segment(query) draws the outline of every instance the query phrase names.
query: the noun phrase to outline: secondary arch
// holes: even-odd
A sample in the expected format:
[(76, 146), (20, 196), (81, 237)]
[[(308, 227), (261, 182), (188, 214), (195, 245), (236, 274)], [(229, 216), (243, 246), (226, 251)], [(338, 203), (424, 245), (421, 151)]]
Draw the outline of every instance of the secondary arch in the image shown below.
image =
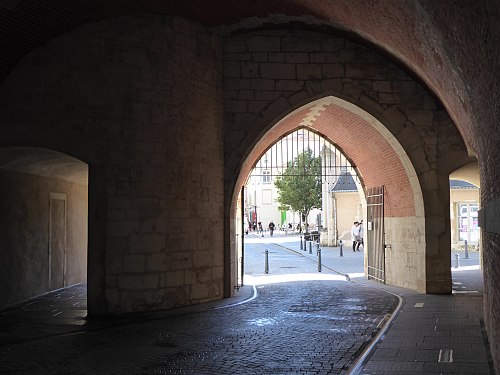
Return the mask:
[(16, 146), (0, 148), (0, 189), (2, 196), (0, 203), (0, 212), (5, 224), (1, 226), (2, 249), (1, 276), (4, 287), (0, 293), (0, 308), (43, 293), (87, 281), (88, 183), (88, 165), (69, 155), (45, 148)]
[[(393, 284), (425, 292), (426, 271), (425, 266), (425, 225), (424, 204), (419, 182), (414, 168), (400, 144), (380, 122), (366, 112), (346, 101), (336, 97), (329, 96), (311, 102), (291, 112), (278, 122), (260, 139), (244, 161), (236, 186), (242, 186), (257, 160), (279, 139), (297, 128), (306, 127), (319, 134), (336, 145), (345, 153), (357, 170), (366, 188), (384, 185), (386, 193), (386, 243), (391, 245), (387, 252), (387, 282)], [(233, 197), (234, 207), (238, 197), (236, 193)]]

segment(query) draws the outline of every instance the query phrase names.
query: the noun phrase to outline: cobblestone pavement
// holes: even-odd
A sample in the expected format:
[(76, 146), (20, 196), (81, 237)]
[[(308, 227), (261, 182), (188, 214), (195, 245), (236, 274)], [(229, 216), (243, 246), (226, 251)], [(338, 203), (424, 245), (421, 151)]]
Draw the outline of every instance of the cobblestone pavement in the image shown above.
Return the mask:
[[(217, 303), (203, 310), (185, 310), (177, 315), (146, 320), (139, 318), (119, 326), (102, 326), (96, 330), (87, 330), (82, 325), (77, 333), (56, 336), (0, 346), (0, 374), (343, 374), (363, 350), (396, 304), (396, 298), (384, 292), (348, 282), (328, 272), (318, 273), (314, 262), (278, 246), (270, 248), (276, 265), (267, 276), (261, 269), (264, 245), (248, 245), (246, 257), (248, 269), (256, 281), (257, 297), (244, 303), (233, 305)], [(280, 282), (279, 277), (291, 273), (299, 274), (299, 279), (305, 274), (326, 279)], [(254, 287), (246, 286), (239, 293), (248, 293)], [(284, 263), (280, 267), (276, 261), (279, 256)]]
[(37, 338), (61, 334), (69, 333), (85, 329), (87, 312), (86, 297), (87, 291), (86, 284), (80, 284), (52, 292), (13, 306), (0, 312), (0, 345), (20, 342)]

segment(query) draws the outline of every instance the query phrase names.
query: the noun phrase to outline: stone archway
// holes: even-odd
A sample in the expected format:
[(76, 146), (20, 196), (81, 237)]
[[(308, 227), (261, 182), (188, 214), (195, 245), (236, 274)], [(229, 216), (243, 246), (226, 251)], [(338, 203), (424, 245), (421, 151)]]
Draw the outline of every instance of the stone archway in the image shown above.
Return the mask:
[[(462, 138), (444, 110), (430, 93), (404, 71), (373, 51), (336, 35), (312, 31), (260, 30), (228, 37), (225, 42), (225, 81), (227, 88), (225, 92), (225, 162), (227, 174), (226, 195), (234, 203), (233, 187), (242, 185), (236, 178), (243, 174), (253, 150), (266, 149), (258, 141), (266, 134), (272, 135), (281, 119), (287, 115), (304, 120), (308, 111), (307, 104), (332, 95), (359, 108), (384, 125), (386, 137), (383, 144), (368, 142), (362, 147), (352, 146), (358, 143), (357, 136), (367, 139), (370, 134), (347, 125), (341, 129), (351, 136), (351, 141), (339, 146), (345, 154), (356, 161), (356, 167), (363, 165), (361, 161), (377, 163), (364, 152), (369, 149), (385, 158), (399, 158), (396, 152), (387, 153), (396, 139), (407, 158), (402, 164), (400, 178), (413, 178), (407, 184), (394, 183), (395, 190), (389, 193), (395, 201), (388, 213), (391, 217), (411, 217), (402, 228), (398, 222), (394, 228), (401, 234), (386, 241), (402, 243), (415, 236), (421, 240), (419, 244), (424, 250), (424, 255), (410, 261), (417, 268), (403, 271), (412, 274), (413, 283), (402, 281), (396, 276), (393, 283), (428, 293), (451, 293), (451, 278), (449, 254), (449, 192), (447, 175), (453, 170), (470, 160)], [(338, 112), (341, 107), (333, 106), (315, 109), (310, 113), (316, 131), (326, 135), (321, 119), (324, 114)], [(231, 263), (229, 248), (234, 232), (226, 225), (226, 266)], [(362, 171), (366, 184), (382, 184), (384, 179), (376, 174), (367, 179)], [(357, 111), (335, 114), (349, 124)], [(423, 207), (416, 207), (414, 194), (420, 195), (419, 185)], [(388, 175), (395, 182), (398, 178), (398, 173), (394, 170)], [(423, 229), (417, 229), (416, 219), (425, 223)], [(407, 166), (413, 166), (414, 173), (407, 174)], [(404, 252), (395, 253), (396, 257), (405, 257)], [(397, 197), (409, 196), (396, 203)], [(333, 133), (329, 138), (338, 144)], [(228, 222), (233, 215), (226, 211)]]
[[(366, 187), (384, 185), (387, 191), (386, 214), (387, 229), (386, 234), (386, 243), (390, 246), (387, 251), (388, 283), (425, 292), (426, 271), (425, 266), (425, 225), (424, 204), (419, 181), (412, 165), (402, 147), (380, 122), (366, 112), (348, 102), (332, 96), (328, 96), (310, 103), (295, 110), (276, 123), (258, 142), (243, 164), (237, 186), (242, 186), (254, 164), (277, 139), (299, 127), (306, 127), (320, 134), (341, 149), (355, 166)], [(235, 195), (233, 202), (238, 199)], [(357, 137), (357, 133), (364, 136)]]

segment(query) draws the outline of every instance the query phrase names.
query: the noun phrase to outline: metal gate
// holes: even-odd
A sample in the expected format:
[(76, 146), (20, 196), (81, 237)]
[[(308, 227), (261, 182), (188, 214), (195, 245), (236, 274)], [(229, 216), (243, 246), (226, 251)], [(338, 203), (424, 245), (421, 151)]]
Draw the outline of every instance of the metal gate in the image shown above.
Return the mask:
[[(330, 185), (334, 185), (340, 177), (351, 175), (358, 183), (359, 180), (354, 167), (350, 163), (345, 156), (336, 146), (320, 135), (306, 128), (301, 128), (293, 132), (284, 136), (280, 139), (270, 148), (266, 152), (256, 163), (250, 176), (258, 177), (264, 182), (270, 183), (273, 177), (280, 176), (294, 176), (298, 177), (313, 176), (317, 177), (319, 182)], [(305, 153), (310, 153), (311, 159), (304, 159), (298, 162), (298, 158)], [(315, 158), (319, 158), (320, 162), (320, 166), (316, 169), (312, 164), (316, 163)]]
[(366, 235), (368, 253), (367, 254), (367, 259), (368, 279), (373, 279), (385, 284), (386, 279), (385, 270), (384, 218), (384, 186), (368, 188), (366, 197), (367, 201), (367, 223), (365, 237)]
[[(316, 132), (305, 127), (301, 127), (277, 140), (261, 157), (255, 164), (251, 173), (245, 185), (245, 193), (242, 199), (244, 206), (243, 219), (249, 229), (251, 225), (260, 222), (262, 210), (273, 204), (272, 187), (276, 180), (280, 178), (289, 178), (288, 181), (295, 180), (307, 181), (313, 186), (319, 187), (322, 200), (327, 201), (334, 191), (357, 191), (361, 184), (355, 168), (337, 146)], [(320, 231), (330, 230), (328, 237), (336, 244), (338, 235), (337, 230), (337, 218), (325, 216), (316, 217), (316, 225)], [(303, 218), (300, 214), (297, 224), (293, 216), (293, 228), (302, 227)], [(281, 221), (277, 225), (283, 225), (287, 220), (285, 210), (281, 210)], [(324, 212), (328, 211), (324, 205)], [(329, 219), (333, 225), (328, 224)]]

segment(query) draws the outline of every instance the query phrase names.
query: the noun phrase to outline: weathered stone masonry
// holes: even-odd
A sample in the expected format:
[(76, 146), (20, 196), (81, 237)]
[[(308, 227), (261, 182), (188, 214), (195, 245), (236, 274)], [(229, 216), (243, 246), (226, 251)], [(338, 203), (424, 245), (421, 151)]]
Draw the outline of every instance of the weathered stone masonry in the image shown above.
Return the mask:
[(88, 25), (55, 39), (27, 56), (3, 84), (0, 93), (0, 120), (4, 130), (1, 145), (37, 146), (60, 151), (74, 156), (89, 164), (89, 308), (91, 314), (97, 314), (168, 308), (218, 299), (223, 297), (223, 163), (222, 138), (221, 51), (220, 42), (198, 25), (180, 19), (163, 16), (139, 16), (120, 18)]
[[(425, 235), (425, 261), (414, 266), (420, 267), (417, 284), (408, 283), (404, 280), (393, 279), (393, 283), (429, 292), (449, 292), (451, 288), (448, 251), (449, 237), (449, 217), (445, 179), (451, 171), (470, 161), (460, 136), (445, 113), (419, 83), (399, 68), (368, 49), (339, 37), (313, 32), (278, 30), (266, 30), (227, 37), (224, 42), (224, 72), (226, 164), (234, 181), (229, 186), (241, 186), (246, 176), (246, 172), (241, 174), (236, 182), (237, 171), (260, 137), (278, 121), (293, 110), (313, 100), (330, 95), (338, 97), (356, 105), (378, 119), (397, 138), (409, 157), (416, 171), (422, 190), (426, 220)], [(369, 181), (367, 174), (375, 173), (381, 176), (390, 172), (391, 164), (382, 159), (377, 159), (377, 168), (356, 164)], [(397, 194), (393, 194), (394, 199), (392, 210), (398, 211)], [(347, 156), (353, 160), (361, 159), (354, 151)], [(321, 125), (322, 134), (327, 135), (329, 125)], [(414, 230), (408, 230), (407, 236), (419, 236)], [(400, 262), (406, 263), (405, 255), (400, 253)], [(388, 239), (404, 243), (406, 238)], [(373, 175), (372, 180), (382, 183), (381, 179)], [(235, 203), (237, 191), (231, 192)], [(362, 148), (358, 148), (358, 154), (366, 151)], [(410, 221), (406, 225), (411, 227), (414, 223)]]
[[(267, 30), (221, 38), (214, 36), (198, 25), (182, 19), (157, 16), (136, 16), (120, 18), (88, 25), (56, 39), (29, 54), (3, 84), (0, 92), (1, 118), (6, 130), (3, 146), (18, 145), (45, 147), (70, 154), (89, 164), (89, 268), (94, 275), (89, 280), (89, 303), (91, 314), (110, 313), (167, 308), (213, 300), (232, 293), (234, 252), (231, 241), (235, 229), (229, 226), (235, 213), (227, 202), (234, 202), (244, 177), (240, 168), (258, 140), (285, 115), (309, 102), (330, 95), (350, 102), (378, 119), (398, 140), (413, 164), (422, 189), (425, 217), (425, 261), (411, 265), (422, 273), (409, 284), (395, 277), (394, 283), (429, 292), (447, 292), (450, 288), (448, 247), (449, 236), (447, 174), (470, 161), (458, 133), (445, 113), (420, 84), (402, 70), (363, 46), (330, 34), (305, 31)], [(359, 156), (354, 153), (348, 156), (355, 161)]]
[[(232, 234), (229, 229), (234, 212), (228, 207), (237, 193), (239, 168), (262, 134), (286, 114), (311, 100), (333, 94), (355, 103), (378, 119), (396, 136), (414, 163), (422, 189), (425, 204), (427, 264), (442, 264), (440, 248), (448, 246), (446, 222), (444, 216), (446, 173), (463, 164), (462, 142), (458, 140), (458, 133), (449, 131), (449, 115), (461, 133), (471, 155), (476, 155), (480, 167), (485, 289), (486, 328), (491, 343), (500, 342), (500, 278), (498, 271), (500, 200), (499, 93), (499, 8), (496, 1), (394, 1), (340, 0), (333, 2), (312, 0), (284, 1), (188, 2), (169, 0), (158, 2), (101, 2), (94, 0), (66, 2), (17, 0), (4, 2), (0, 8), (1, 34), (0, 85), (0, 146), (29, 146), (61, 151), (86, 162), (89, 172), (89, 314), (107, 313), (106, 268), (108, 198), (119, 197), (162, 199), (176, 195), (174, 191), (154, 198), (147, 187), (133, 194), (107, 178), (126, 156), (120, 156), (112, 162), (109, 155), (118, 153), (118, 144), (131, 136), (130, 129), (137, 128), (137, 134), (161, 134), (165, 129), (158, 131), (147, 125), (153, 106), (176, 126), (166, 125), (169, 129), (198, 129), (208, 141), (199, 147), (202, 152), (210, 151), (209, 164), (215, 178), (200, 178), (225, 199), (225, 209), (218, 203), (214, 204), (223, 212), (224, 229), (216, 233), (211, 245), (224, 244), (226, 274), (230, 263)], [(386, 52), (425, 82), (447, 111), (434, 108), (436, 101), (402, 71), (389, 64), (380, 71), (380, 60), (367, 52), (372, 46)], [(369, 42), (369, 47), (356, 50), (355, 44), (322, 35), (314, 41), (307, 30), (320, 25), (327, 34), (332, 27)], [(227, 69), (235, 61), (256, 63), (245, 67), (245, 75), (255, 74), (256, 65), (258, 77), (226, 77), (226, 105), (222, 101), (220, 72), (225, 61)], [(130, 301), (116, 285), (119, 273), (133, 275), (119, 269), (109, 281), (115, 312), (131, 308)], [(198, 115), (192, 114), (171, 96), (191, 94), (197, 85), (202, 86), (196, 99), (185, 103), (193, 106)], [(234, 58), (222, 60), (221, 39), (201, 28), (196, 22), (234, 35), (225, 34), (226, 55)], [(296, 29), (287, 35), (294, 43), (281, 43), (275, 52), (277, 32), (263, 29), (273, 27)], [(182, 21), (160, 16), (131, 16), (119, 20), (114, 17), (139, 14), (166, 14), (183, 16), (191, 21)], [(136, 155), (153, 152), (154, 146), (137, 151), (138, 141), (134, 147), (121, 146), (122, 152)], [(131, 207), (111, 208), (110, 221), (118, 221)], [(125, 163), (119, 183), (126, 188), (132, 164)], [(256, 28), (262, 30), (252, 44), (240, 43)], [(294, 68), (274, 65), (260, 69), (262, 64), (295, 64), (296, 79), (288, 78)], [(179, 298), (189, 304), (188, 288), (179, 288)], [(161, 151), (173, 163), (175, 146)], [(497, 372), (500, 367), (500, 353), (492, 346)], [(156, 169), (145, 162), (139, 169), (147, 174)], [(179, 150), (192, 149), (177, 136)], [(223, 129), (223, 106), (230, 108)], [(128, 251), (130, 227), (123, 236)], [(213, 188), (219, 179), (225, 179), (223, 188)], [(158, 53), (158, 47), (167, 45), (170, 52)], [(175, 81), (181, 90), (165, 89)], [(135, 305), (148, 307), (149, 298)], [(178, 69), (179, 73), (163, 74), (169, 69)], [(363, 75), (368, 69), (379, 76)], [(215, 132), (220, 139), (216, 142), (210, 135)], [(173, 185), (181, 180), (170, 175)], [(356, 59), (357, 67), (349, 62), (350, 57)], [(190, 215), (190, 222), (197, 222), (195, 215)], [(226, 282), (226, 294), (233, 291)], [(447, 150), (447, 137), (453, 148)], [(302, 36), (307, 42), (295, 43)], [(231, 52), (228, 48), (230, 43), (236, 43)], [(211, 220), (203, 218), (201, 227)], [(263, 42), (264, 50), (254, 44)], [(204, 120), (213, 126), (200, 125)], [(187, 203), (195, 206), (195, 198)]]
[[(449, 120), (422, 87), (401, 70), (365, 48), (341, 38), (315, 32), (264, 31), (224, 38), (224, 57), (222, 57), (220, 40), (196, 25), (175, 18), (146, 16), (122, 18), (86, 26), (55, 40), (27, 56), (4, 84), (2, 92), (2, 118), (10, 132), (7, 138), (14, 145), (35, 145), (69, 153), (88, 163), (90, 172), (89, 201), (89, 265), (99, 275), (90, 279), (89, 298), (98, 302), (102, 312), (134, 311), (139, 309), (164, 308), (221, 298), (223, 291), (223, 269), (231, 269), (231, 232), (210, 230), (223, 227), (223, 217), (232, 217), (228, 204), (223, 212), (223, 196), (229, 201), (234, 196), (239, 167), (259, 137), (283, 116), (303, 104), (326, 95), (334, 95), (353, 103), (376, 117), (397, 137), (413, 163), (422, 186), (427, 220), (441, 223), (427, 228), (427, 261), (445, 259), (442, 245), (447, 243), (447, 207), (444, 184), (435, 177), (456, 167), (436, 160), (456, 160), (457, 167), (465, 158), (461, 153), (461, 141)], [(438, 261), (437, 277), (426, 286), (418, 286), (423, 290), (442, 290), (449, 286), (448, 263)], [(226, 272), (225, 295), (232, 292), (232, 279)], [(222, 59), (224, 68), (224, 122), (222, 118)], [(444, 149), (451, 139), (455, 147)], [(225, 172), (222, 159), (223, 146), (225, 150)], [(223, 194), (223, 174), (227, 182)]]

